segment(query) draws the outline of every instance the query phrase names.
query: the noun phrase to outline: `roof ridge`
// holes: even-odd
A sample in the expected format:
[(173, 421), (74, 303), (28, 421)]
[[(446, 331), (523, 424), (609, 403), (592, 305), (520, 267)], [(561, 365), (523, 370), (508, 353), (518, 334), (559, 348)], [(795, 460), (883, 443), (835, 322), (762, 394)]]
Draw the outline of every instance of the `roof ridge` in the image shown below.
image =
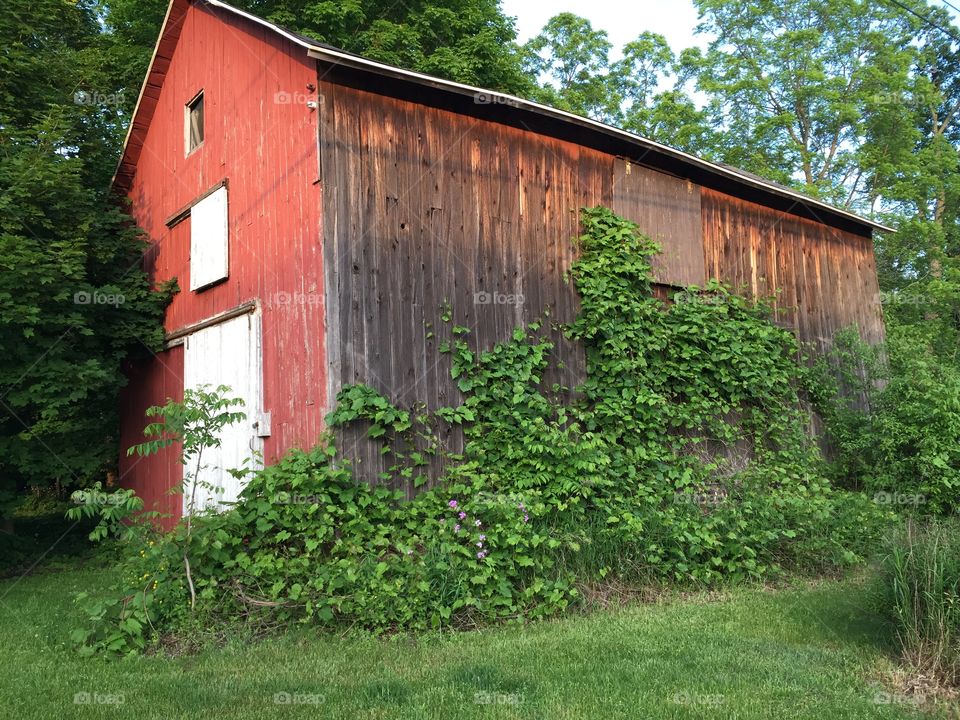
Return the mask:
[[(308, 55), (314, 58), (463, 95), (483, 93), (503, 98), (511, 108), (533, 113), (611, 136), (648, 151), (654, 151), (687, 167), (792, 201), (789, 212), (799, 204), (816, 218), (815, 208), (866, 228), (890, 232), (895, 230), (876, 221), (818, 199), (745, 170), (705, 159), (611, 125), (510, 94), (457, 82), (377, 61), (333, 46), (259, 17), (220, 0), (196, 0), (196, 4), (222, 9), (277, 32), (305, 49)], [(117, 185), (130, 145), (130, 141), (147, 85), (154, 73), (158, 50), (167, 32), (173, 9), (182, 5), (184, 15), (190, 0), (171, 0), (163, 26), (131, 122), (112, 184)]]

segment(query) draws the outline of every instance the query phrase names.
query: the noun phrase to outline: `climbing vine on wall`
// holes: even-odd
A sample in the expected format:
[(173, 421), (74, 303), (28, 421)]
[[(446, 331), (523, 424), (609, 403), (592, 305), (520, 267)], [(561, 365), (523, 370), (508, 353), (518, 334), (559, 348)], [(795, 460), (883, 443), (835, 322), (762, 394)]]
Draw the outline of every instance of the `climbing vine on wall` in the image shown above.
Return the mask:
[[(468, 477), (493, 493), (533, 493), (553, 508), (558, 534), (590, 535), (589, 542), (616, 558), (630, 557), (632, 564), (617, 571), (711, 581), (725, 576), (759, 577), (788, 565), (818, 566), (854, 560), (865, 545), (856, 540), (856, 522), (875, 529), (880, 514), (859, 499), (838, 495), (822, 477), (822, 457), (807, 431), (809, 417), (801, 398), (810, 375), (794, 335), (771, 322), (772, 310), (766, 302), (742, 298), (714, 280), (702, 288), (686, 288), (665, 302), (654, 295), (651, 259), (660, 249), (630, 222), (601, 207), (583, 210), (578, 259), (568, 273), (581, 299), (581, 313), (564, 332), (585, 347), (586, 380), (576, 393), (557, 393), (543, 386), (553, 347), (538, 322), (516, 329), (509, 340), (488, 349), (473, 348), (467, 330), (455, 327), (452, 340), (441, 349), (450, 354), (451, 373), (464, 397), (460, 406), (437, 409), (436, 417), (464, 427), (463, 457), (447, 469), (445, 482)], [(339, 400), (367, 397), (366, 403), (339, 406), (331, 418), (334, 424), (376, 420), (390, 401), (366, 386), (345, 387)]]

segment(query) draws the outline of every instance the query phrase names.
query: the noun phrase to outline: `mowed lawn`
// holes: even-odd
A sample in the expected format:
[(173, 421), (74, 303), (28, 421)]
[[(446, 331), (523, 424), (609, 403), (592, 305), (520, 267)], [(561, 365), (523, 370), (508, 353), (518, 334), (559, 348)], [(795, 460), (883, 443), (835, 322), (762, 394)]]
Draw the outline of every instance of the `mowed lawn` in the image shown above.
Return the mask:
[[(261, 643), (224, 647), (185, 657), (149, 657), (119, 661), (79, 658), (66, 637), (79, 620), (72, 594), (106, 584), (103, 570), (85, 569), (50, 572), (0, 583), (0, 717), (5, 718), (348, 718), (731, 718), (818, 719), (919, 717), (916, 709), (902, 697), (882, 695), (872, 683), (894, 666), (878, 622), (870, 617), (859, 585), (849, 580), (773, 592), (757, 589), (736, 590), (719, 600), (700, 597), (591, 613), (523, 626), (502, 626), (478, 632), (408, 638), (339, 637), (305, 629)], [(927, 703), (925, 716), (943, 717), (949, 710)]]

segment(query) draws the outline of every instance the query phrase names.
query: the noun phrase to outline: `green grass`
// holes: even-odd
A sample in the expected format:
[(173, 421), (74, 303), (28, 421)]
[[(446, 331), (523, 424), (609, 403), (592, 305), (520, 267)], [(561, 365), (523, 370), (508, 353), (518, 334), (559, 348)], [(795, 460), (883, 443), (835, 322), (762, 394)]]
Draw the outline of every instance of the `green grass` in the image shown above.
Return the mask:
[[(207, 716), (237, 718), (592, 718), (828, 718), (916, 718), (915, 710), (901, 703), (877, 704), (871, 681), (893, 666), (889, 649), (878, 642), (883, 630), (866, 612), (860, 586), (848, 580), (782, 591), (737, 590), (721, 601), (709, 602), (703, 597), (589, 614), (524, 626), (503, 626), (479, 632), (412, 638), (337, 637), (304, 630), (257, 644), (228, 646), (178, 658), (156, 656), (122, 661), (80, 659), (70, 647), (66, 635), (80, 621), (71, 599), (74, 592), (104, 585), (106, 572), (91, 568), (51, 572), (0, 583), (0, 718), (179, 718)], [(123, 705), (75, 704), (75, 693), (123, 696)], [(275, 704), (275, 693), (310, 694), (317, 704)], [(498, 702), (482, 705), (484, 697)]]

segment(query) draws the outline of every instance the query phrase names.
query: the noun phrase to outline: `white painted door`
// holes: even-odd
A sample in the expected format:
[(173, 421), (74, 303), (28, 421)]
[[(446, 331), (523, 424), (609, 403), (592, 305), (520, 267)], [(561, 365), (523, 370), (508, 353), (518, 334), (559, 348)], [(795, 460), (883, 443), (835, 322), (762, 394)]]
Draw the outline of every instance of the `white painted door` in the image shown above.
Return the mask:
[[(220, 433), (221, 447), (204, 450), (194, 500), (194, 510), (217, 509), (235, 501), (244, 483), (226, 472), (230, 469), (261, 467), (262, 441), (256, 428), (261, 415), (262, 379), (260, 313), (253, 312), (195, 331), (186, 338), (184, 360), (184, 387), (193, 389), (207, 384), (212, 389), (224, 384), (232, 388), (227, 396), (241, 398), (244, 402), (243, 408), (232, 408), (247, 414), (244, 420), (226, 427)], [(187, 513), (193, 488), (185, 481), (183, 509)], [(194, 472), (195, 460), (184, 468), (184, 477)]]

